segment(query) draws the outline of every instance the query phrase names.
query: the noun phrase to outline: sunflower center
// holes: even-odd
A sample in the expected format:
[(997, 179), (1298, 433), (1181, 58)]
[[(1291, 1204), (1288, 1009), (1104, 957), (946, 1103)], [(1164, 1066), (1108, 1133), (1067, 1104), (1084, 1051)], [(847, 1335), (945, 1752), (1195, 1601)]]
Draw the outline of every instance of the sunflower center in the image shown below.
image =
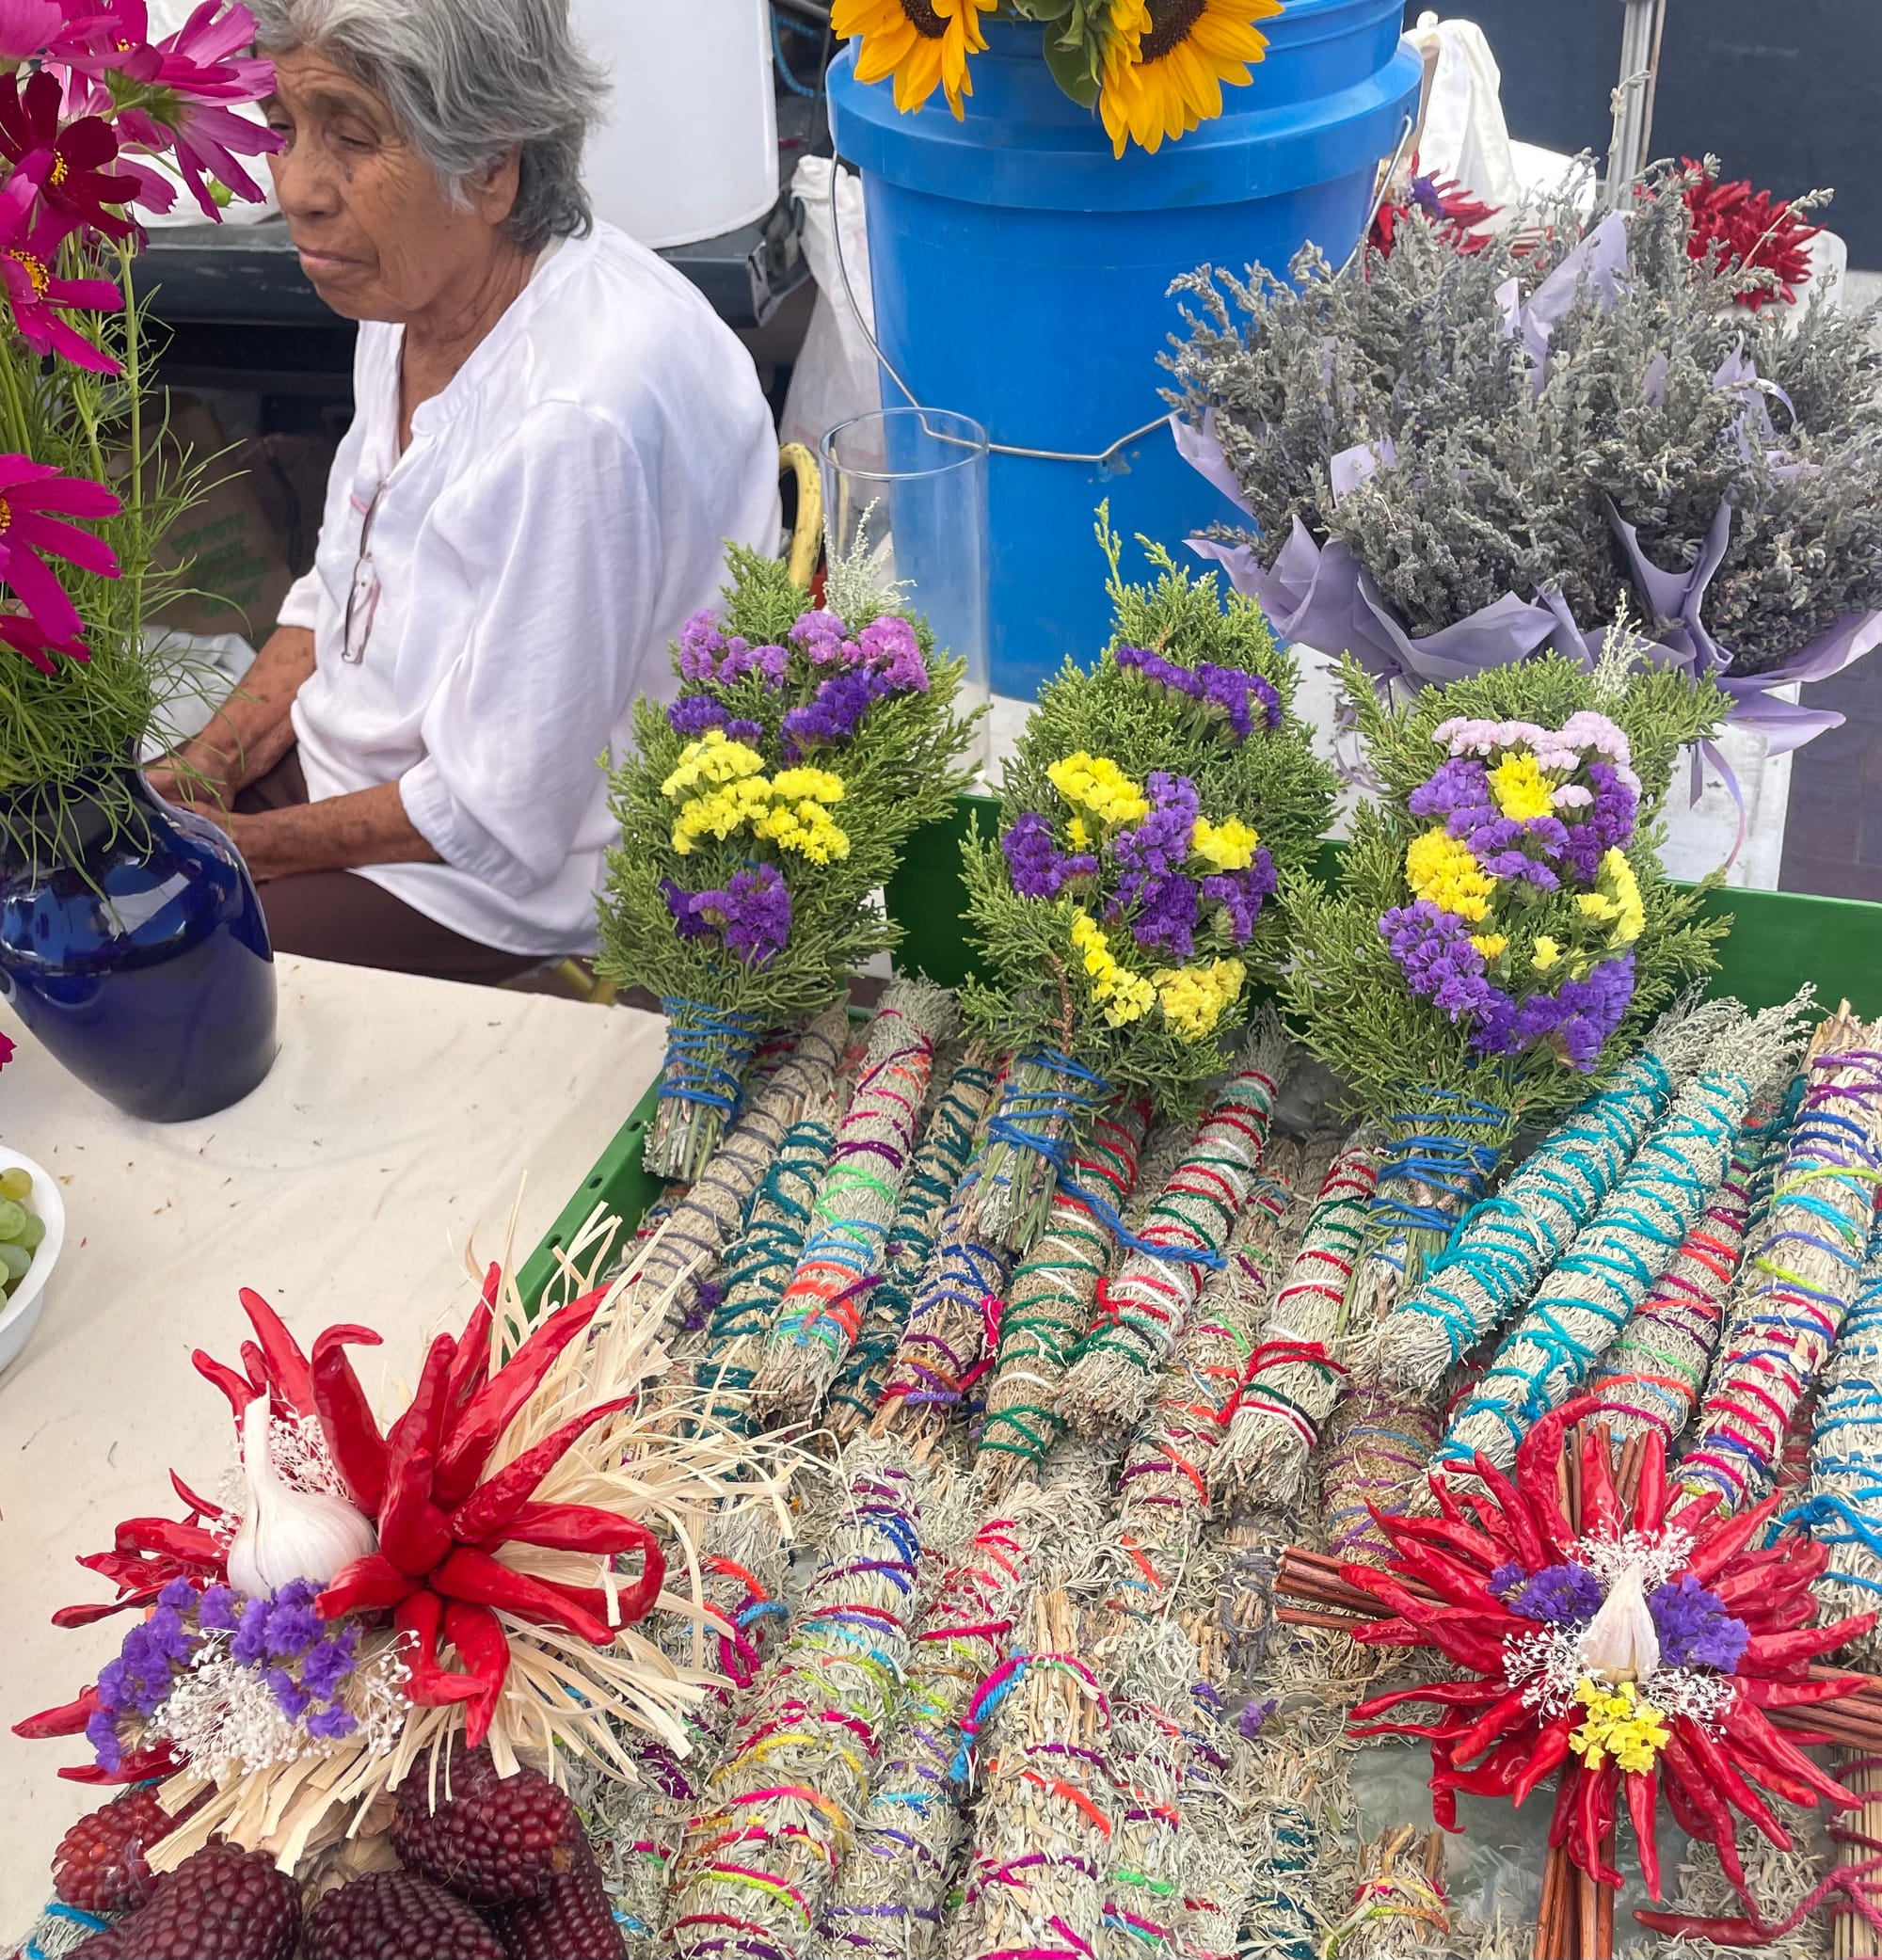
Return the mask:
[(920, 35), (929, 39), (942, 39), (946, 36), (948, 24), (926, 0), (899, 0), (905, 17)]
[(35, 298), (44, 300), (49, 288), (50, 277), (45, 263), (36, 256), (24, 250), (12, 249), (7, 255), (25, 271), (32, 284)]
[(1208, 11), (1208, 0), (1150, 0), (1151, 27), (1141, 40), (1139, 57), (1141, 64), (1148, 65), (1163, 58), (1188, 40), (1196, 23)]

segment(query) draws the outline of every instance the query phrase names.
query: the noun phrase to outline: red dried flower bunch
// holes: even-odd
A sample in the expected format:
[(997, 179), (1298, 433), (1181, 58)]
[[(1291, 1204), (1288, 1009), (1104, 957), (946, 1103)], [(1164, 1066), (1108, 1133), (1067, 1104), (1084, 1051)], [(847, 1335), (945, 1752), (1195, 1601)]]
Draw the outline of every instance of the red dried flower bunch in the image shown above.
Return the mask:
[(1708, 164), (1682, 159), (1692, 181), (1683, 195), (1691, 220), (1688, 246), (1690, 258), (1701, 262), (1717, 246), (1720, 267), (1767, 271), (1773, 281), (1751, 281), (1738, 295), (1741, 304), (1754, 311), (1773, 299), (1794, 302), (1797, 288), (1810, 277), (1809, 244), (1823, 229), (1805, 223), (1790, 203), (1775, 200), (1769, 190), (1753, 191), (1748, 181), (1721, 183)]

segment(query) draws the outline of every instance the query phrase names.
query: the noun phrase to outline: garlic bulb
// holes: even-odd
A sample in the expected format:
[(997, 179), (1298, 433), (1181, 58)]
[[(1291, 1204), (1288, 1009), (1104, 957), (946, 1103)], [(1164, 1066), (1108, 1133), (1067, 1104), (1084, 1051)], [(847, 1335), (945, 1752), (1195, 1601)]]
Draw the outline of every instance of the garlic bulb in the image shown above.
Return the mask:
[(1641, 1565), (1630, 1562), (1617, 1576), (1601, 1609), (1580, 1635), (1578, 1657), (1588, 1673), (1603, 1676), (1610, 1683), (1648, 1681), (1659, 1665), (1661, 1645), (1645, 1594)]
[(372, 1522), (341, 1497), (295, 1489), (276, 1474), (270, 1455), (268, 1397), (259, 1395), (245, 1410), (241, 1428), (241, 1453), (246, 1496), (243, 1519), (229, 1550), (229, 1583), (245, 1596), (264, 1598), (297, 1579), (327, 1586), (349, 1562), (376, 1551), (376, 1534)]

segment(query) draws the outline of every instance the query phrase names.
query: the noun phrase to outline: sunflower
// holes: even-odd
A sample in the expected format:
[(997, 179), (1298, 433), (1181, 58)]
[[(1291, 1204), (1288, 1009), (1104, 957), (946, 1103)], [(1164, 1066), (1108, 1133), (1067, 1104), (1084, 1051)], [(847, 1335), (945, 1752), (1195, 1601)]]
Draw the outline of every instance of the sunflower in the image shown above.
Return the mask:
[(862, 39), (856, 63), (857, 80), (870, 84), (893, 76), (896, 105), (902, 113), (918, 109), (940, 86), (955, 117), (961, 119), (963, 98), (973, 91), (966, 57), (986, 48), (979, 18), (995, 8), (999, 0), (836, 0), (832, 24), (837, 36)]
[(1282, 0), (1146, 0), (1147, 24), (1134, 47), (1126, 37), (1114, 41), (1106, 63), (1100, 101), (1102, 119), (1120, 158), (1131, 138), (1154, 153), (1166, 136), (1175, 139), (1222, 112), (1221, 83), (1246, 85), (1252, 80), (1247, 64), (1262, 59), (1268, 42), (1253, 24), (1283, 12)]

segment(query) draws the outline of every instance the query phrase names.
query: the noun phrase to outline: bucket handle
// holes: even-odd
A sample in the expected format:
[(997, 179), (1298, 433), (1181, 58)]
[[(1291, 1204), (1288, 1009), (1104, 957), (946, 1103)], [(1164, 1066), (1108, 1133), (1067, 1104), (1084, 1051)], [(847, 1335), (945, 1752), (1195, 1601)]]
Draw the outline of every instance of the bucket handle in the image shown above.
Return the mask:
[[(837, 265), (847, 303), (878, 364), (915, 410), (928, 412), (878, 343), (871, 321), (865, 316), (856, 297), (844, 254), (838, 206), (840, 155), (833, 155), (829, 197), (831, 226)], [(1101, 468), (1125, 449), (1166, 427), (1171, 417), (1163, 413), (1116, 439), (1107, 449), (1096, 453), (1071, 453), (1012, 445), (991, 440), (986, 445), (990, 454)], [(1415, 118), (1408, 113), (1395, 149), (1380, 172), (1375, 193), (1354, 251), (1341, 270), (1347, 270), (1363, 250), (1380, 208), (1415, 130)]]

